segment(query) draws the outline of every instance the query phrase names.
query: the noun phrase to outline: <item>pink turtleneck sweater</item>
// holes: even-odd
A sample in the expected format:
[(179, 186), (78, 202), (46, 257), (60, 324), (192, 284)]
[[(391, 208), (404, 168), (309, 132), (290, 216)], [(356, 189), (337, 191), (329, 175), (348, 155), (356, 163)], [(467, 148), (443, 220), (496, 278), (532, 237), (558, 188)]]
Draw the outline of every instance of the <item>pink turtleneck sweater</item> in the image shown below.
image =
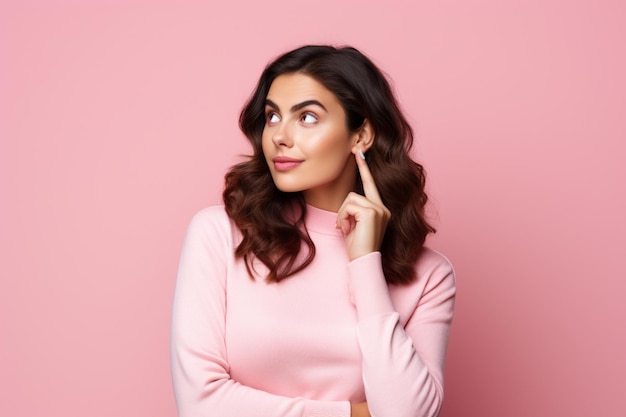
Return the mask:
[(380, 252), (372, 253), (349, 262), (342, 233), (335, 228), (336, 214), (307, 206), (306, 226), (318, 250), (313, 263), (299, 273), (279, 283), (266, 283), (262, 277), (266, 267), (259, 263), (254, 267), (259, 275), (252, 281), (243, 262), (233, 256), (241, 235), (220, 205), (202, 210), (192, 220), (185, 239), (174, 296), (171, 341), (171, 363), (175, 396), (180, 417), (350, 417), (350, 402), (366, 402), (373, 417), (437, 416), (441, 407), (444, 359), (455, 296), (454, 272), (448, 260), (438, 253), (425, 248), (416, 265), (417, 280), (406, 286), (387, 285), (382, 270)]

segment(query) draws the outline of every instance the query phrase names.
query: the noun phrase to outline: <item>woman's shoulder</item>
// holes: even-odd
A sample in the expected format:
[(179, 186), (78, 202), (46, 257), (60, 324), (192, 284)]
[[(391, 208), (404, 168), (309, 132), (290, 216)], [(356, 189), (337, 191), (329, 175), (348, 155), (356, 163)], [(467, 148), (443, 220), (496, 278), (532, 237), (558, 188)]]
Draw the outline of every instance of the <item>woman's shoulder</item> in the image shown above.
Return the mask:
[(450, 260), (440, 252), (428, 247), (424, 247), (419, 256), (416, 263), (416, 273), (418, 281), (421, 279), (428, 279), (433, 284), (439, 283), (442, 281), (448, 281), (453, 287), (456, 281), (454, 268)]
[(206, 222), (216, 222), (221, 223), (228, 222), (229, 218), (225, 210), (225, 205), (210, 205), (212, 206), (205, 207), (197, 211), (193, 216), (191, 221)]
[(213, 205), (204, 208), (196, 212), (192, 217), (188, 227), (188, 233), (204, 235), (213, 239), (220, 237), (230, 241), (235, 233), (236, 227), (226, 212), (224, 205)]
[(424, 246), (421, 251), (418, 257), (417, 262), (418, 266), (437, 265), (446, 266), (452, 269), (452, 263), (444, 254), (437, 250), (431, 248), (427, 246)]
[(456, 279), (454, 269), (449, 259), (441, 253), (428, 247), (423, 247), (415, 265), (416, 278), (408, 285), (394, 285), (389, 287), (391, 296), (395, 306), (401, 317), (401, 321), (404, 325), (415, 313), (419, 309), (421, 319), (431, 317), (440, 307), (445, 310), (442, 317), (450, 317), (453, 307), (456, 290)]
[(230, 221), (223, 205), (212, 205), (198, 210), (192, 217), (190, 223), (190, 227), (200, 228), (215, 227), (221, 227), (229, 225)]

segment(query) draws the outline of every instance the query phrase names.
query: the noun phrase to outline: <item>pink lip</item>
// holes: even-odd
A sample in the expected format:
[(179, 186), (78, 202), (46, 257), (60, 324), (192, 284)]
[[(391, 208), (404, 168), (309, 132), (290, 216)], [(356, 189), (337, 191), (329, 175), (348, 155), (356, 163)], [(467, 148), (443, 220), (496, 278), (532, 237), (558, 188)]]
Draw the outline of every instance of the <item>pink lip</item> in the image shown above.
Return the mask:
[(273, 158), (273, 162), (276, 170), (279, 171), (286, 171), (294, 168), (300, 165), (304, 161), (296, 159), (282, 156), (278, 156)]

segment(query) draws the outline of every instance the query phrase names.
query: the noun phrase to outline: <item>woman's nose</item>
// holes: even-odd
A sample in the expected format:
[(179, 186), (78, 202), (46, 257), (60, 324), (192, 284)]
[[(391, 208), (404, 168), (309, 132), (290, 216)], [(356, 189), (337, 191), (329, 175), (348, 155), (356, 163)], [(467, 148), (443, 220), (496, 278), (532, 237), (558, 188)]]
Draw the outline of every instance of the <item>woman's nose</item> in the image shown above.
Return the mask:
[(287, 124), (281, 123), (276, 129), (272, 137), (272, 139), (276, 146), (280, 146), (291, 147), (293, 143)]

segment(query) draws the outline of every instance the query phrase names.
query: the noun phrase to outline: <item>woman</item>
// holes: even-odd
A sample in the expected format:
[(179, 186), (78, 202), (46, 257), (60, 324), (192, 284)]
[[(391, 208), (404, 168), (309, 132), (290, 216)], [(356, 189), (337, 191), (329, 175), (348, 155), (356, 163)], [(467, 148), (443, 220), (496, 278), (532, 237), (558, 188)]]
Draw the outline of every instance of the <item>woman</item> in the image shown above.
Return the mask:
[(191, 222), (183, 248), (173, 307), (172, 338), (172, 371), (179, 416), (336, 417), (436, 416), (441, 408), (443, 365), (456, 288), (452, 267), (443, 256), (422, 246), (428, 233), (434, 231), (424, 218), (425, 193), (422, 167), (407, 156), (412, 143), (412, 131), (398, 107), (386, 79), (370, 60), (351, 47), (306, 46), (284, 54), (265, 69), (254, 92), (240, 115), (240, 126), (255, 150), (249, 161), (233, 166), (226, 176), (223, 206), (208, 208), (198, 213)]

